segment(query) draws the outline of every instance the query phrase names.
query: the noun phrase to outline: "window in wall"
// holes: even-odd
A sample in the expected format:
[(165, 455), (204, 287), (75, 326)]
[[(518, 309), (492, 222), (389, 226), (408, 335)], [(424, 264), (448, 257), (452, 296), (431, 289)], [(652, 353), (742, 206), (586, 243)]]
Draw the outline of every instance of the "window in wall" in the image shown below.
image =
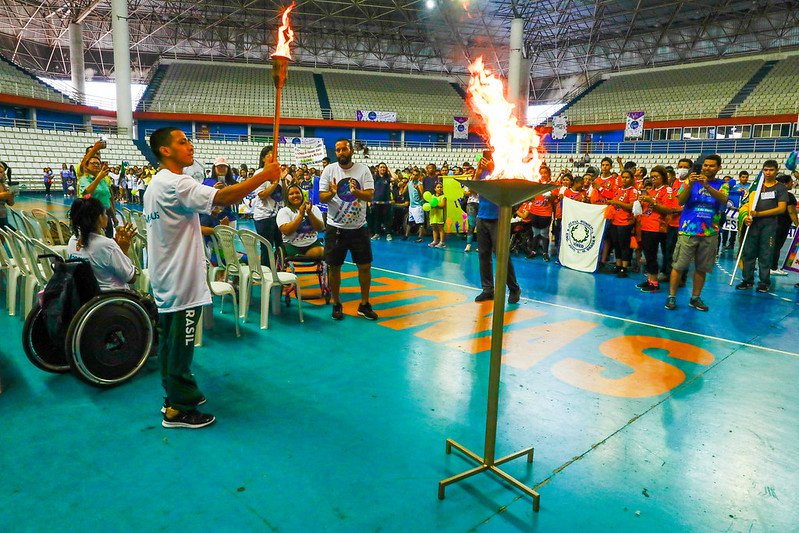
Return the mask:
[(683, 128), (683, 140), (695, 140), (708, 139), (709, 132), (707, 127), (692, 127), (688, 128)]
[(779, 123), (777, 124), (758, 124), (754, 125), (752, 137), (755, 138), (766, 138), (789, 137), (791, 130), (791, 123)]

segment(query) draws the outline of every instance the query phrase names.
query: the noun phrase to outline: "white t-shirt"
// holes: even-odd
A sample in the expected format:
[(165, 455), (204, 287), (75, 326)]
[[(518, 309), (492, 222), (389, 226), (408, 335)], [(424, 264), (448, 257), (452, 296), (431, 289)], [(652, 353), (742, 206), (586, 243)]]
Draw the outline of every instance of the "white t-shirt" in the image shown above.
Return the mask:
[[(271, 195), (264, 200), (260, 198), (259, 194), (273, 184), (269, 181), (265, 182), (255, 189), (255, 197), (253, 201), (253, 220), (261, 220), (276, 216), (278, 212), (283, 206), (283, 180), (281, 179), (279, 183)], [(263, 168), (259, 168), (254, 174), (258, 174)]]
[(350, 169), (342, 169), (338, 163), (334, 163), (327, 165), (321, 175), (319, 188), (320, 192), (329, 192), (332, 180), (336, 180), (338, 192), (328, 203), (328, 214), (327, 223), (331, 226), (343, 229), (357, 229), (363, 227), (366, 222), (366, 216), (367, 202), (357, 199), (349, 190), (349, 178), (353, 178), (357, 188), (361, 190), (374, 189), (374, 182), (372, 174), (366, 165), (355, 162)]
[(132, 278), (135, 272), (135, 268), (131, 259), (124, 254), (118, 244), (113, 240), (103, 235), (97, 234), (92, 234), (88, 246), (84, 248), (79, 246), (78, 239), (73, 235), (70, 239), (67, 246), (67, 255), (69, 259), (85, 259), (90, 263), (101, 291), (106, 291), (118, 289), (129, 289), (128, 283)]
[(163, 168), (153, 177), (144, 200), (143, 213), (147, 224), (148, 254), (148, 269), (154, 297), (160, 313), (176, 312), (211, 303), (211, 296), (206, 279), (206, 260), (198, 213), (210, 213), (213, 208), (213, 202), (217, 189), (203, 185), (188, 175), (179, 175)]
[[(311, 245), (318, 239), (318, 233), (314, 229), (307, 215), (300, 224), (296, 232), (288, 235), (283, 234), (283, 242), (288, 243), (299, 248)], [(295, 220), (297, 216), (297, 212), (288, 207), (283, 207), (278, 212), (276, 221), (278, 228)], [(317, 219), (322, 220), (322, 215), (317, 206), (312, 206), (312, 213)]]

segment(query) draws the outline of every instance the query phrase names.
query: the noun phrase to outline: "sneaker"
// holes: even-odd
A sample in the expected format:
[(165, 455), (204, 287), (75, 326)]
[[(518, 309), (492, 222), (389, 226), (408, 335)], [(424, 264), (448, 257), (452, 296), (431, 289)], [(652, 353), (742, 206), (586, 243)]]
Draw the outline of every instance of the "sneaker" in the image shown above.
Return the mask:
[(184, 411), (178, 411), (168, 406), (161, 425), (166, 428), (184, 428), (195, 429), (204, 427), (211, 424), (216, 420), (213, 415), (201, 413), (195, 409)]
[(689, 301), (689, 306), (693, 307), (701, 311), (708, 311), (709, 307), (702, 301), (700, 297), (692, 297)]
[(520, 291), (512, 291), (509, 293), (508, 300), (508, 304), (515, 304), (519, 302), (520, 300)]
[(343, 307), (341, 303), (334, 303), (332, 306), (332, 318), (335, 320), (342, 320), (344, 316), (343, 313)]
[(422, 238), (418, 238), (414, 241), (417, 243), (419, 243), (423, 242), (424, 239)]
[(392, 241), (393, 239), (393, 238), (391, 234), (387, 234), (386, 236), (386, 240), (388, 241)]
[(772, 270), (770, 271), (771, 275), (783, 276), (787, 276), (788, 274), (787, 272), (781, 269), (776, 269), (778, 270)]
[(363, 304), (363, 303), (358, 306), (358, 314), (363, 317), (369, 320), (377, 320), (378, 316), (373, 310), (369, 303)]
[(470, 252), (472, 249), (471, 244), (467, 244), (465, 247), (464, 252)]
[(430, 243), (429, 242), (428, 247), (437, 247), (437, 242), (434, 241)]
[(655, 293), (659, 292), (659, 285), (654, 285), (650, 283), (643, 287), (640, 288), (641, 292), (648, 293)]
[[(164, 397), (164, 401), (163, 405), (161, 409), (161, 413), (164, 414), (166, 413), (167, 409), (170, 405), (167, 397)], [(203, 405), (207, 402), (207, 399), (203, 396), (196, 405), (198, 406)]]
[(668, 310), (675, 310), (677, 307), (677, 303), (676, 296), (668, 296), (666, 301), (665, 308)]
[(436, 248), (446, 248), (446, 244), (442, 242), (437, 245), (436, 244)]
[(376, 234), (372, 236), (371, 239), (372, 240), (374, 241), (379, 240), (379, 236), (380, 235)]
[(756, 292), (761, 293), (767, 293), (771, 287), (767, 284), (762, 282), (757, 284)]
[(754, 287), (754, 284), (751, 282), (744, 281), (735, 286), (737, 290), (746, 290), (750, 289)]
[(545, 262), (549, 262), (550, 261), (550, 257), (549, 254), (545, 253), (544, 252), (543, 258)]
[(484, 291), (477, 295), (474, 300), (475, 302), (479, 302), (493, 300), (495, 294), (487, 292)]
[(622, 267), (620, 268), (619, 268), (616, 274), (617, 278), (626, 278), (628, 277), (627, 268)]
[(643, 289), (651, 285), (650, 284), (649, 279), (645, 280), (641, 283), (637, 284), (636, 287), (640, 289)]

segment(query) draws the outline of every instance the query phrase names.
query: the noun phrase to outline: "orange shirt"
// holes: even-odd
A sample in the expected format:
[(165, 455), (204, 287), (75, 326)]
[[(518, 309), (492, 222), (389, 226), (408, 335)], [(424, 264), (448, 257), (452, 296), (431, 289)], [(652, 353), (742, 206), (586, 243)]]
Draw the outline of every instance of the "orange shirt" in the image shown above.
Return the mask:
[(590, 199), (592, 204), (607, 204), (608, 200), (613, 199), (617, 189), (619, 188), (615, 179), (611, 176), (604, 178), (600, 176), (593, 181), (593, 188)]
[(585, 192), (581, 190), (577, 191), (570, 188), (565, 188), (563, 192), (560, 196), (559, 200), (557, 204), (556, 215), (556, 219), (562, 219), (563, 213), (563, 198), (569, 198), (576, 201), (583, 202), (585, 201)]
[[(673, 203), (672, 207), (676, 209), (682, 210), (682, 206), (680, 206), (677, 200), (679, 193), (680, 189), (688, 180), (681, 180), (676, 177), (671, 186), (673, 197)], [(668, 226), (670, 227), (679, 228), (680, 222), (680, 212), (668, 216), (667, 218)]]
[[(667, 226), (666, 216), (656, 211), (651, 203), (642, 201), (641, 203), (643, 211), (642, 215), (640, 216), (641, 230), (651, 232), (666, 232)], [(648, 195), (652, 197), (656, 204), (666, 207), (672, 207), (676, 200), (671, 188), (666, 186), (662, 186), (658, 189), (649, 191)]]
[(554, 195), (541, 195), (537, 196), (531, 201), (526, 203), (530, 205), (529, 212), (534, 215), (547, 217), (551, 217), (553, 213), (553, 199), (558, 197), (556, 192)]
[[(612, 224), (616, 226), (626, 226), (634, 224), (634, 218), (631, 211), (629, 211), (617, 206), (610, 207), (613, 211)], [(637, 199), (638, 191), (632, 187), (628, 187), (630, 188), (618, 189), (614, 199), (620, 202), (630, 204), (634, 202)]]

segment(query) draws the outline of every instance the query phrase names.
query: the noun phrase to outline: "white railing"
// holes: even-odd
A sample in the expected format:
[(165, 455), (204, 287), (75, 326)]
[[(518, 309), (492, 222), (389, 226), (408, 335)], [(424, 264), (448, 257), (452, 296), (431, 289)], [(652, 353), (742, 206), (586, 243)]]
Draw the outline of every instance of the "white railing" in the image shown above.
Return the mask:
[[(0, 117), (0, 127), (23, 128), (28, 129), (51, 130), (75, 132), (93, 134), (113, 134), (123, 136), (130, 136), (128, 128), (122, 128), (115, 125), (106, 125), (80, 124), (59, 122), (40, 120), (34, 121), (26, 119)], [(46, 125), (46, 127), (41, 126)]]
[[(620, 143), (591, 143), (589, 151), (596, 154), (656, 154), (671, 153), (675, 154), (684, 153), (761, 153), (788, 152), (799, 149), (799, 138), (772, 138), (770, 139), (737, 139), (715, 140), (675, 141), (632, 141)], [(577, 159), (585, 152), (585, 144), (567, 143), (546, 143), (545, 148), (546, 153), (553, 154), (565, 154), (573, 156)], [(593, 161), (589, 164), (597, 166), (600, 161)]]

